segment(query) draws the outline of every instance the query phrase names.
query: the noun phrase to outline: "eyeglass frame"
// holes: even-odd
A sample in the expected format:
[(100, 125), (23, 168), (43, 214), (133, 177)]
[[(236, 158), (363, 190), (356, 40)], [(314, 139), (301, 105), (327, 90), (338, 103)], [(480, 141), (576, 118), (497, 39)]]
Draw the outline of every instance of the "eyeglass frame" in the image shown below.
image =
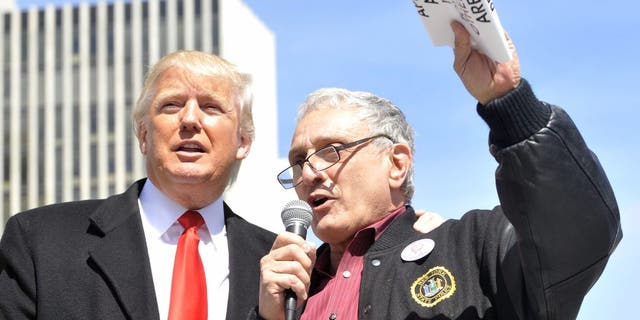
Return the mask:
[[(316, 171), (323, 171), (333, 166), (338, 163), (341, 159), (340, 151), (348, 149), (359, 145), (374, 139), (381, 138), (383, 137), (389, 139), (393, 143), (395, 143), (395, 140), (389, 136), (385, 134), (378, 134), (340, 145), (334, 145), (330, 144), (323, 147), (317, 150), (308, 156), (303, 160), (291, 165), (278, 173), (277, 178), (281, 186), (285, 189), (290, 189), (295, 187), (301, 183), (303, 179), (301, 179), (296, 183), (292, 182), (290, 187), (285, 186), (285, 182), (279, 177), (284, 173), (288, 171), (296, 166), (300, 166), (300, 173), (304, 168), (304, 164), (308, 163), (311, 168)], [(317, 168), (308, 160), (319, 153), (332, 148), (337, 156), (337, 160), (325, 167), (321, 169)]]

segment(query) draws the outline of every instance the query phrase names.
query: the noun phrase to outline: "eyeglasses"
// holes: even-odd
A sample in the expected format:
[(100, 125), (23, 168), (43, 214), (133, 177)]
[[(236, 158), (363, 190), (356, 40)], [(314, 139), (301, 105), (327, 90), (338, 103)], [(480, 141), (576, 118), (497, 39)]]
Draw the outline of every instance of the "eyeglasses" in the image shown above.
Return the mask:
[(384, 134), (379, 134), (341, 145), (336, 146), (332, 145), (328, 145), (318, 150), (310, 155), (305, 159), (294, 164), (280, 172), (277, 176), (278, 181), (285, 189), (289, 189), (299, 185), (302, 181), (302, 173), (304, 164), (308, 162), (311, 168), (317, 171), (321, 171), (326, 170), (340, 161), (340, 151), (362, 144), (373, 139), (383, 137), (388, 139), (394, 141), (392, 138)]

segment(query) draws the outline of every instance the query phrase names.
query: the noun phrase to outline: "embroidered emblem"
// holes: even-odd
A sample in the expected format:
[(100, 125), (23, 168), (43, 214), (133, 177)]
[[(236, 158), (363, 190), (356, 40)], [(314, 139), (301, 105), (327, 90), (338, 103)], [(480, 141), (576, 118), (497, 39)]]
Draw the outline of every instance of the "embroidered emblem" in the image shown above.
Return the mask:
[(414, 281), (410, 289), (412, 296), (417, 303), (425, 307), (432, 307), (434, 306), (443, 300), (452, 296), (456, 289), (455, 280), (449, 270), (441, 266), (438, 266), (431, 269)]

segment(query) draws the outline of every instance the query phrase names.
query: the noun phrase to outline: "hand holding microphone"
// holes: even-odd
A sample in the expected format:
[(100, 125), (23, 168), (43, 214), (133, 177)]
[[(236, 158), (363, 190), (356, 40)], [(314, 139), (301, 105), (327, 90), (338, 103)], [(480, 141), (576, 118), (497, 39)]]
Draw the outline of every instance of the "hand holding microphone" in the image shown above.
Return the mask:
[(275, 241), (269, 254), (263, 257), (260, 262), (261, 266), (259, 314), (266, 319), (282, 319), (284, 307), (285, 320), (294, 319), (298, 299), (306, 300), (310, 279), (311, 270), (315, 262), (315, 246), (305, 241), (307, 229), (312, 219), (311, 209), (305, 201), (295, 200), (286, 204), (281, 213), (282, 220), (287, 232), (280, 233)]
[[(286, 204), (282, 211), (281, 216), (282, 220), (287, 232), (291, 232), (300, 236), (304, 239), (306, 239), (307, 229), (312, 219), (312, 214), (310, 206), (305, 202), (301, 200), (294, 200)], [(295, 313), (297, 302), (297, 298), (295, 293), (290, 289), (285, 290), (285, 305), (284, 307), (286, 320), (291, 320), (295, 319)]]

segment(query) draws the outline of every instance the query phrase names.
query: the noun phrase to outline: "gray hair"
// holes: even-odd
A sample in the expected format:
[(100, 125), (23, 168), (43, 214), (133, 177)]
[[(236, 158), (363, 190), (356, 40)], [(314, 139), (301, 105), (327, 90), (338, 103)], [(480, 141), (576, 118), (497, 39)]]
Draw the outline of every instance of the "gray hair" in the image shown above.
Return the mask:
[[(409, 146), (412, 154), (415, 152), (414, 145), (414, 131), (408, 123), (402, 111), (390, 101), (384, 98), (380, 97), (368, 92), (358, 91), (350, 91), (345, 89), (335, 88), (323, 88), (313, 92), (307, 96), (306, 100), (299, 106), (298, 110), (297, 121), (299, 122), (305, 115), (314, 110), (321, 109), (357, 109), (361, 121), (366, 123), (371, 135), (383, 134), (392, 138), (394, 143), (402, 143)], [(414, 168), (412, 163), (405, 180), (401, 187), (407, 203), (411, 201), (415, 190), (414, 179)], [(382, 146), (382, 139), (378, 139), (377, 145)]]
[[(248, 138), (250, 143), (254, 140), (255, 130), (252, 114), (252, 107), (253, 97), (251, 85), (252, 80), (250, 75), (239, 70), (237, 66), (216, 55), (204, 52), (180, 50), (167, 55), (151, 66), (147, 72), (143, 88), (131, 113), (131, 117), (136, 135), (139, 133), (139, 129), (148, 112), (151, 103), (156, 93), (154, 88), (157, 80), (169, 68), (175, 66), (186, 69), (194, 73), (212, 77), (226, 78), (231, 82), (235, 97), (234, 102), (240, 109), (239, 120), (239, 135)], [(229, 186), (236, 180), (240, 165), (238, 160), (230, 176)]]

